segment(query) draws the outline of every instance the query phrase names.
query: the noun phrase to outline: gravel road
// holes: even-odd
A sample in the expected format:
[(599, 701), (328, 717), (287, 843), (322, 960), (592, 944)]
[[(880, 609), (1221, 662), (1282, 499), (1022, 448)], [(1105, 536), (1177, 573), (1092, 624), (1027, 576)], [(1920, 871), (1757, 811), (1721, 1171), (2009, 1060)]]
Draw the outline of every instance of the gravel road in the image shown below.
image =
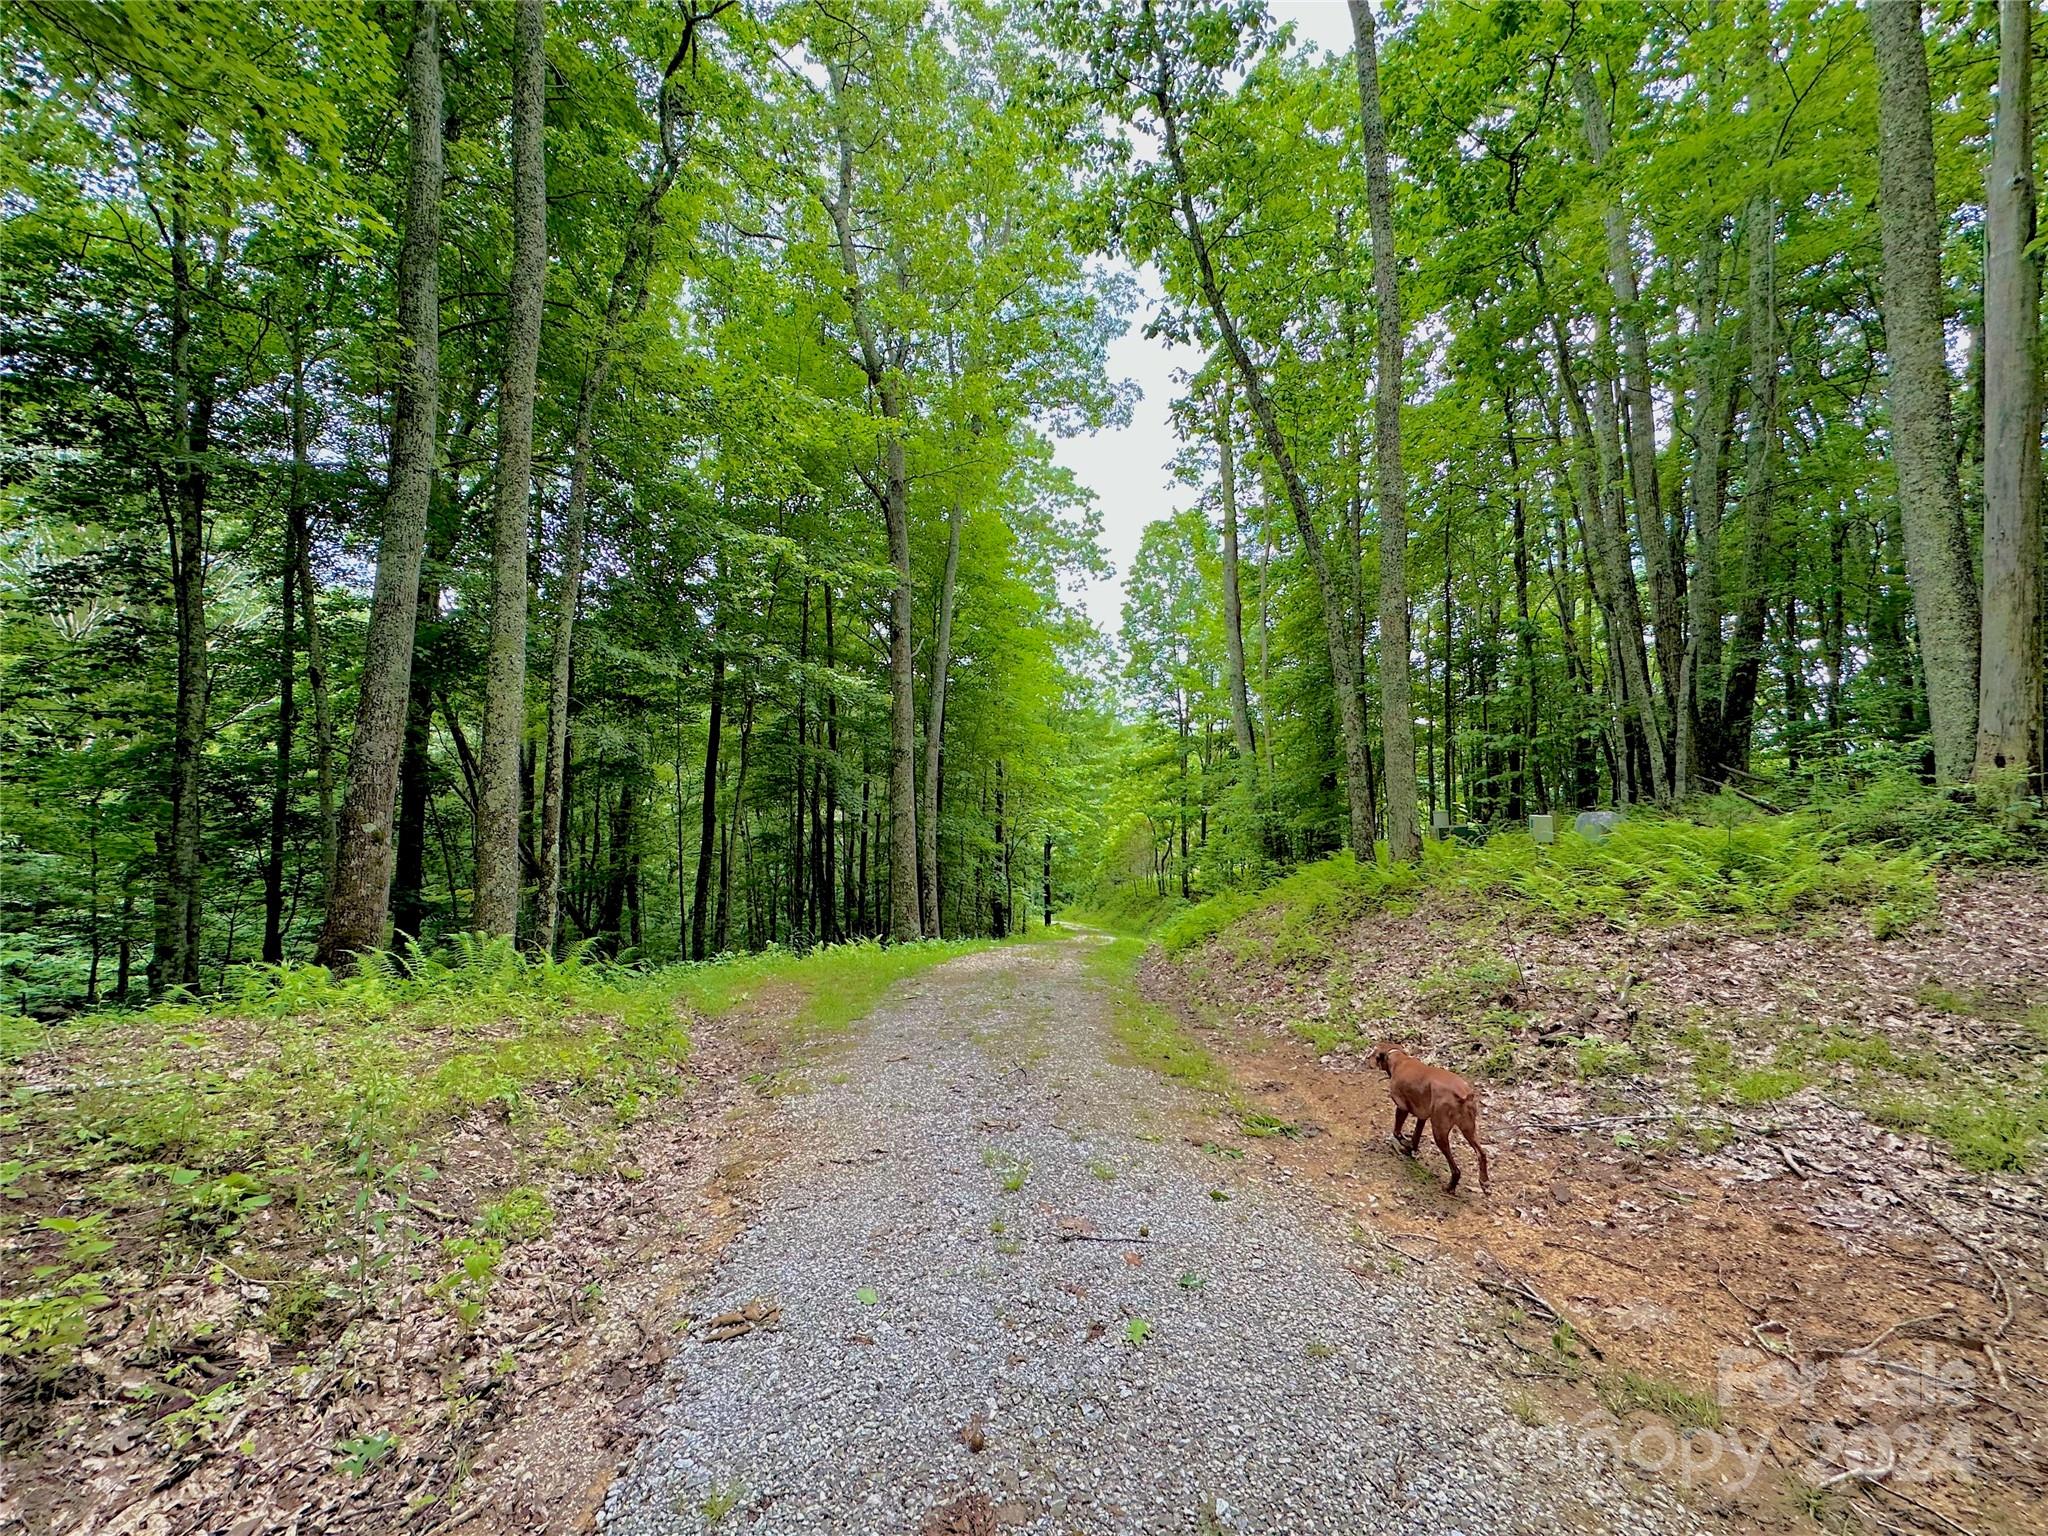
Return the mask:
[[(600, 1527), (611, 1536), (703, 1531), (917, 1533), (937, 1508), (977, 1490), (1002, 1528), (1036, 1536), (1121, 1532), (1363, 1533), (1672, 1532), (1698, 1529), (1678, 1501), (1549, 1428), (1525, 1428), (1503, 1408), (1503, 1384), (1461, 1340), (1463, 1302), (1414, 1279), (1387, 1274), (1309, 1197), (1266, 1187), (1240, 1163), (1190, 1142), (1190, 1098), (1158, 1075), (1120, 1063), (1111, 1028), (1116, 998), (1087, 965), (1094, 938), (975, 953), (901, 986), (777, 1113), (781, 1156), (755, 1224), (732, 1245), (695, 1304), (701, 1318), (772, 1296), (781, 1320), (724, 1342), (685, 1343), (642, 1445), (614, 1484)], [(945, 1530), (985, 1530), (963, 1517)]]

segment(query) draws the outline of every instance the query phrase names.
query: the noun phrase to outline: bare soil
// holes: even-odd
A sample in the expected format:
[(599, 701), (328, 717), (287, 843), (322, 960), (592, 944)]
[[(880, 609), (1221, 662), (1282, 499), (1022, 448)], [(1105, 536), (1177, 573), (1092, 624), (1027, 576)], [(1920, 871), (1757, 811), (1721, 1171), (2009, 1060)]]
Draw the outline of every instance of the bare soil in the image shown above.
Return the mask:
[[(2048, 1001), (2048, 892), (2031, 873), (1944, 882), (1938, 918), (1883, 942), (1858, 918), (1836, 918), (1791, 932), (1616, 926), (1557, 932), (1439, 903), (1370, 917), (1335, 935), (1321, 963), (1275, 964), (1256, 920), (1176, 959), (1152, 955), (1142, 980), (1150, 998), (1174, 1007), (1241, 1089), (1240, 1125), (1279, 1133), (1234, 1140), (1282, 1180), (1311, 1187), (1358, 1222), (1386, 1269), (1471, 1285), (1491, 1304), (1474, 1340), (1518, 1414), (1584, 1425), (1609, 1418), (1734, 1530), (2035, 1531), (2048, 1489), (2048, 1320), (2041, 1301), (2048, 1199), (2039, 1172), (1971, 1173), (1928, 1137), (1871, 1120), (1869, 1082), (1846, 1063), (1773, 1103), (1702, 1103), (1684, 1051), (1659, 1045), (1687, 1026), (1734, 1039), (1737, 1067), (1804, 1028), (1880, 1035), (1945, 1077), (2037, 1071), (2044, 1044), (2026, 1013)], [(1483, 1057), (1513, 1080), (1481, 1082), (1493, 1188), (1481, 1195), (1469, 1151), (1458, 1147), (1468, 1182), (1453, 1198), (1432, 1144), (1412, 1163), (1393, 1150), (1385, 1081), (1366, 1060), (1377, 1036), (1476, 1075)], [(1634, 1072), (1582, 1080), (1572, 1066), (1585, 1039), (1635, 1045), (1646, 1056)], [(1737, 1455), (1689, 1454), (1706, 1426)], [(1480, 1015), (1500, 1026), (1475, 1040)]]

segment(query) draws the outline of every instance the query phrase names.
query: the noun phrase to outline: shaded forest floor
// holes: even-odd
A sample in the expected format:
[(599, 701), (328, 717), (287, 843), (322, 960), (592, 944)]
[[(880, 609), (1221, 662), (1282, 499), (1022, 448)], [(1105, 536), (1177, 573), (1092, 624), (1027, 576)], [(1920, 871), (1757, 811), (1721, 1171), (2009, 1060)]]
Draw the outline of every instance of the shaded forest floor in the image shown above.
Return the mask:
[(9, 1029), (0, 1155), (0, 1417), (6, 1422), (0, 1531), (234, 1533), (583, 1528), (635, 1434), (638, 1403), (684, 1326), (680, 1299), (739, 1227), (757, 1165), (756, 1111), (786, 1090), (791, 1069), (904, 976), (979, 945), (937, 944), (761, 957), (640, 975), (482, 952), (409, 978), (389, 971), (338, 984), (315, 971), (252, 975), (235, 1001)]
[[(2043, 1234), (2048, 1232), (2048, 887), (2037, 872), (1942, 875), (1914, 921), (1852, 903), (1796, 916), (1722, 915), (1664, 924), (1560, 913), (1439, 883), (1363, 913), (1307, 914), (1288, 902), (1243, 902), (1220, 919), (1181, 925), (1190, 941), (1147, 958), (1142, 986), (1179, 1021), (1182, 1077), (1206, 1073), (1225, 1085), (1238, 1148), (1353, 1214), (1381, 1272), (1477, 1287), (1486, 1319), (1469, 1338), (1518, 1417), (1575, 1426), (1685, 1486), (1739, 1529), (2021, 1532), (2048, 1493), (2048, 1322), (2042, 1307)], [(1392, 1150), (1385, 1080), (1367, 1058), (1382, 1037), (1468, 1074), (1483, 1087), (1482, 1134), (1493, 1151), (1491, 1195), (1467, 1186), (1450, 1198), (1434, 1147), (1413, 1163)]]

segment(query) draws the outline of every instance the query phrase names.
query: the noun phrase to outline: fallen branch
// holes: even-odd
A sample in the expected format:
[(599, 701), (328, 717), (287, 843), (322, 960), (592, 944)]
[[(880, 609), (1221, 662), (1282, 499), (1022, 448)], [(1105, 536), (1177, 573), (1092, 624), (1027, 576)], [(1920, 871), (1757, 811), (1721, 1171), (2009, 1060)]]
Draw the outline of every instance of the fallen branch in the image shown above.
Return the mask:
[(1938, 1521), (1959, 1536), (1977, 1536), (1977, 1532), (1929, 1505), (1904, 1493), (1889, 1483), (1873, 1483), (1866, 1485), (1878, 1489)]
[(1096, 1242), (1118, 1244), (1149, 1243), (1155, 1240), (1148, 1235), (1124, 1235), (1061, 1231), (1058, 1235), (1058, 1240), (1063, 1243), (1072, 1242)]
[(1595, 1358), (1604, 1361), (1604, 1353), (1585, 1331), (1552, 1303), (1526, 1279), (1494, 1259), (1494, 1263), (1508, 1278), (1505, 1282), (1480, 1277), (1475, 1281), (1481, 1288), (1508, 1299), (1528, 1304), (1555, 1323), (1569, 1328)]
[(1896, 1469), (1896, 1452), (1887, 1447), (1887, 1458), (1883, 1467), (1852, 1467), (1823, 1478), (1814, 1485), (1817, 1489), (1826, 1489), (1851, 1480), (1877, 1483), (1890, 1476)]
[(1867, 1355), (1889, 1339), (1917, 1326), (1952, 1316), (1954, 1309), (1950, 1304), (1934, 1312), (1905, 1319), (1892, 1324), (1867, 1343), (1857, 1347), (1828, 1345), (1815, 1346), (1813, 1352), (1816, 1357), (1859, 1357)]
[(2002, 1320), (1992, 1334), (1993, 1339), (2001, 1338), (2009, 1328), (2015, 1315), (2014, 1297), (2001, 1271), (1982, 1246), (1962, 1234), (1929, 1206), (1905, 1194), (1893, 1181), (1888, 1172), (1881, 1171), (1882, 1180), (1896, 1197), (1928, 1218), (1983, 1265), (1992, 1278), (1992, 1295), (2002, 1300), (2004, 1309)]

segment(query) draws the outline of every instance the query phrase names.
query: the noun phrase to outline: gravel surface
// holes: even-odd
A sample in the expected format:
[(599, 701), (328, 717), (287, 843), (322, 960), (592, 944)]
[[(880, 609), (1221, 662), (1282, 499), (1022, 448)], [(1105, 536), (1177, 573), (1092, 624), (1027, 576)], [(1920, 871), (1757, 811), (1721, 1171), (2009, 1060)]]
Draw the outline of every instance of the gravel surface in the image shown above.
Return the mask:
[(1261, 1186), (1241, 1163), (1189, 1143), (1189, 1096), (1159, 1077), (1117, 1062), (1110, 992), (1090, 974), (1088, 937), (973, 954), (901, 987), (782, 1109), (775, 1137), (786, 1147), (753, 1227), (736, 1240), (696, 1301), (699, 1318), (773, 1296), (781, 1322), (728, 1341), (685, 1344), (671, 1368), (671, 1396), (611, 1491), (600, 1527), (612, 1536), (704, 1531), (916, 1533), (932, 1509), (973, 1489), (985, 1493), (1004, 1529), (1055, 1536), (1072, 1532), (1469, 1533), (1697, 1530), (1678, 1501), (1551, 1428), (1525, 1428), (1503, 1409), (1503, 1384), (1462, 1344), (1461, 1301), (1414, 1280), (1381, 1273), (1310, 1198)]

